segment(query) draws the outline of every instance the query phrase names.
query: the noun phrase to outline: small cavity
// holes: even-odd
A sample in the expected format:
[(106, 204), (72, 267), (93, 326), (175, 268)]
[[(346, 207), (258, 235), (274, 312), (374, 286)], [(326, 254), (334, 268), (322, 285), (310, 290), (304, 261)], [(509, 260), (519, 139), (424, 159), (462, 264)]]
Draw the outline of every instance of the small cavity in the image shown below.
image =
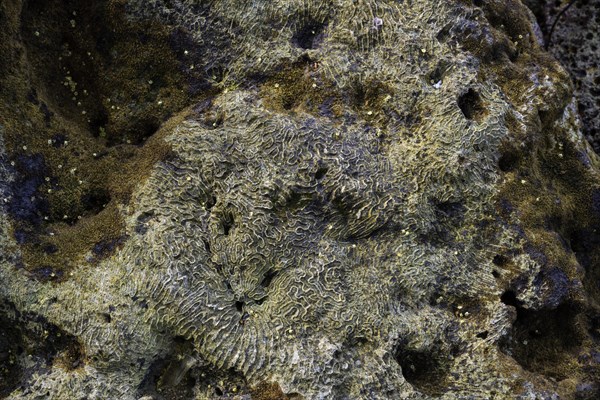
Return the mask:
[(521, 158), (519, 153), (512, 149), (507, 151), (503, 152), (498, 162), (498, 165), (501, 171), (505, 172), (509, 172), (515, 170), (519, 163)]
[(434, 395), (441, 394), (448, 369), (444, 366), (440, 355), (436, 355), (434, 351), (421, 351), (404, 349), (400, 349), (395, 357), (401, 368), (403, 375), (407, 382), (423, 393), (430, 395)]
[(325, 30), (326, 24), (319, 22), (315, 21), (311, 21), (304, 25), (297, 31), (294, 34), (292, 38), (292, 43), (297, 47), (304, 49), (315, 49), (319, 47), (323, 40), (324, 36), (323, 31)]
[(468, 91), (460, 96), (457, 101), (459, 107), (466, 119), (472, 120), (481, 121), (485, 115), (486, 111), (480, 96), (474, 89), (470, 88)]

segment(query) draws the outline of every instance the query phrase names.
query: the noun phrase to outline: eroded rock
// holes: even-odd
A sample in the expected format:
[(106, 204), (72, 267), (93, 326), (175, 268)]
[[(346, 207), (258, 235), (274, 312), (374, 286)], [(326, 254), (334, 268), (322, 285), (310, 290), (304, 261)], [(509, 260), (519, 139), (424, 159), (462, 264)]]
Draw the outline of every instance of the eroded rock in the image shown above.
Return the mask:
[[(2, 125), (2, 195), (7, 204), (2, 221), (0, 301), (19, 311), (19, 325), (35, 314), (80, 344), (83, 357), (75, 372), (57, 363), (41, 368), (16, 358), (21, 373), (7, 390), (9, 398), (28, 399), (46, 393), (53, 398), (224, 398), (257, 399), (592, 398), (599, 392), (600, 272), (595, 228), (600, 221), (598, 159), (581, 134), (569, 76), (545, 50), (532, 13), (519, 1), (238, 2), (107, 1), (95, 5), (114, 13), (134, 32), (150, 28), (147, 47), (163, 49), (168, 62), (145, 55), (122, 80), (128, 84), (146, 78), (148, 65), (159, 65), (173, 76), (150, 102), (169, 102), (163, 91), (182, 90), (188, 94), (169, 106), (173, 114), (149, 140), (116, 144), (117, 138), (145, 136), (144, 129), (107, 111), (108, 138), (93, 134), (99, 124), (84, 121), (68, 133), (82, 147), (87, 142), (105, 151), (90, 158), (67, 158), (68, 167), (92, 171), (97, 160), (108, 172), (103, 187), (82, 219), (111, 214), (118, 223), (112, 236), (101, 230), (97, 239), (85, 241), (69, 255), (67, 268), (38, 269), (61, 248), (80, 223), (46, 221), (46, 209), (26, 199), (16, 182), (30, 182), (31, 193), (52, 211), (57, 200), (42, 190), (74, 190), (59, 173), (56, 188), (34, 179), (39, 169), (57, 171), (54, 145), (43, 151), (24, 124), (28, 115), (7, 104), (11, 95), (19, 105), (28, 101), (22, 70), (33, 71), (30, 42), (16, 33), (20, 16), (34, 18), (28, 2), (13, 1), (1, 10), (12, 15), (3, 34), (13, 47), (12, 61), (4, 64), (2, 116), (13, 122)], [(43, 138), (54, 130), (53, 120), (69, 120), (68, 109), (51, 104), (50, 127), (43, 128), (48, 113), (28, 109)], [(139, 117), (155, 109), (143, 101), (131, 107), (135, 91), (127, 86), (113, 104)], [(10, 208), (18, 198), (28, 206), (16, 209), (37, 217), (21, 236), (18, 216)], [(32, 237), (41, 242), (55, 229), (60, 233), (44, 256), (27, 247)], [(131, 42), (119, 35), (95, 51), (113, 57)], [(110, 61), (93, 64), (109, 77), (119, 73)], [(102, 99), (120, 87), (103, 86), (101, 75), (95, 92)], [(32, 170), (15, 168), (22, 158), (36, 161)], [(105, 34), (82, 28), (85, 35), (103, 40)], [(138, 161), (121, 164), (123, 153)], [(93, 207), (107, 199), (111, 207)]]

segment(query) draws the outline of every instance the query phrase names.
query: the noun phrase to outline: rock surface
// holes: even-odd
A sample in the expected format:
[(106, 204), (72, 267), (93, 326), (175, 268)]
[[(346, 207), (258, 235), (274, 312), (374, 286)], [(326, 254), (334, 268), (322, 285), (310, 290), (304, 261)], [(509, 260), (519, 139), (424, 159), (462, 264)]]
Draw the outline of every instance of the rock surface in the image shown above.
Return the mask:
[(0, 395), (12, 399), (480, 399), (592, 399), (600, 395), (600, 161), (583, 137), (568, 73), (546, 52), (532, 12), (517, 0), (463, 1), (189, 1), (95, 0), (83, 6), (76, 1), (5, 1), (0, 4), (0, 195)]
[(600, 62), (600, 0), (582, 0), (563, 2), (540, 0), (528, 0), (524, 2), (534, 11), (542, 30), (545, 34), (548, 51), (556, 57), (565, 67), (569, 72), (574, 84), (578, 110), (582, 120), (582, 131), (587, 140), (591, 143), (597, 153), (600, 152), (600, 71), (598, 66)]

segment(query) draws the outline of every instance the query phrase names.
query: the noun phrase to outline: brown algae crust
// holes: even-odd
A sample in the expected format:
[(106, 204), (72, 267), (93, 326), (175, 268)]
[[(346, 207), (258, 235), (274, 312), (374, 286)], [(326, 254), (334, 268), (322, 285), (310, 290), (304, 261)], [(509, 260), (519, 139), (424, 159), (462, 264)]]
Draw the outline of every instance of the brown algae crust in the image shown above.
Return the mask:
[[(3, 15), (21, 16), (20, 20), (6, 21), (2, 54), (15, 54), (1, 63), (4, 68), (13, 67), (15, 74), (3, 74), (0, 110), (5, 148), (16, 175), (15, 186), (28, 186), (10, 200), (15, 222), (13, 234), (21, 245), (22, 265), (34, 278), (57, 281), (65, 280), (70, 269), (84, 261), (95, 262), (109, 255), (126, 240), (123, 219), (133, 188), (144, 180), (157, 162), (169, 157), (169, 147), (162, 139), (177, 122), (177, 117), (161, 128), (162, 123), (184, 108), (205, 87), (184, 66), (183, 53), (170, 30), (155, 23), (133, 23), (124, 17), (124, 1), (95, 1), (87, 3), (51, 1), (47, 2), (27, 2), (23, 11), (8, 2), (3, 5)], [(10, 35), (21, 35), (24, 45), (16, 44)]]

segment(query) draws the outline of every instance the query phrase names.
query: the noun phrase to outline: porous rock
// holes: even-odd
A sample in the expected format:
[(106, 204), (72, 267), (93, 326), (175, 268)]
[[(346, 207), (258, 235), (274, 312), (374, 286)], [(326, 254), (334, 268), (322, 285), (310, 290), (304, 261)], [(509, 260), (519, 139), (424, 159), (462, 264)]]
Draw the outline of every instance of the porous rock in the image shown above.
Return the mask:
[[(161, 130), (144, 144), (114, 143), (136, 129), (106, 107), (108, 136), (84, 136), (99, 126), (86, 120), (63, 124), (71, 136), (105, 148), (107, 168), (119, 169), (123, 150), (144, 161), (129, 166), (140, 174), (106, 173), (109, 206), (94, 211), (99, 217), (111, 212), (118, 226), (94, 245), (86, 242), (70, 254), (68, 267), (30, 268), (27, 258), (55, 229), (60, 235), (101, 218), (85, 214), (71, 225), (43, 218), (58, 200), (42, 193), (45, 183), (32, 178), (41, 171), (58, 171), (53, 152), (21, 147), (13, 131), (27, 122), (27, 109), (20, 115), (4, 96), (2, 135), (2, 196), (7, 204), (0, 222), (0, 321), (10, 321), (0, 327), (0, 394), (12, 399), (56, 398), (317, 399), (593, 398), (600, 392), (600, 238), (595, 228), (600, 220), (598, 159), (582, 136), (569, 76), (544, 49), (533, 15), (520, 1), (210, 1), (125, 1), (95, 2), (121, 14), (132, 28), (160, 26), (166, 33), (147, 39), (152, 43), (168, 38), (173, 80), (151, 102), (170, 103), (164, 93), (176, 85), (191, 95), (180, 98)], [(28, 100), (12, 64), (39, 74), (26, 60), (36, 47), (22, 42), (36, 38), (18, 34), (19, 20), (35, 2), (10, 1), (0, 6), (3, 13), (13, 12), (5, 33), (13, 64), (2, 63), (3, 81), (16, 104)], [(41, 111), (36, 99), (34, 125), (70, 117), (57, 101)], [(116, 103), (138, 116), (145, 104), (127, 105), (117, 87), (97, 83), (99, 99), (118, 92)], [(92, 169), (90, 160), (67, 159), (70, 164)], [(116, 64), (99, 60), (98, 68), (113, 72)], [(27, 182), (27, 197), (13, 183)], [(103, 55), (114, 55), (122, 37)], [(127, 178), (130, 191), (117, 189)], [(28, 195), (46, 200), (28, 203)], [(49, 189), (70, 190), (67, 184)]]
[(600, 83), (600, 70), (597, 66), (600, 62), (600, 6), (600, 1), (596, 0), (559, 1), (529, 0), (524, 2), (534, 11), (545, 38), (546, 46), (549, 52), (556, 57), (568, 71), (574, 84), (577, 108), (582, 121), (581, 131), (597, 153), (600, 151)]

